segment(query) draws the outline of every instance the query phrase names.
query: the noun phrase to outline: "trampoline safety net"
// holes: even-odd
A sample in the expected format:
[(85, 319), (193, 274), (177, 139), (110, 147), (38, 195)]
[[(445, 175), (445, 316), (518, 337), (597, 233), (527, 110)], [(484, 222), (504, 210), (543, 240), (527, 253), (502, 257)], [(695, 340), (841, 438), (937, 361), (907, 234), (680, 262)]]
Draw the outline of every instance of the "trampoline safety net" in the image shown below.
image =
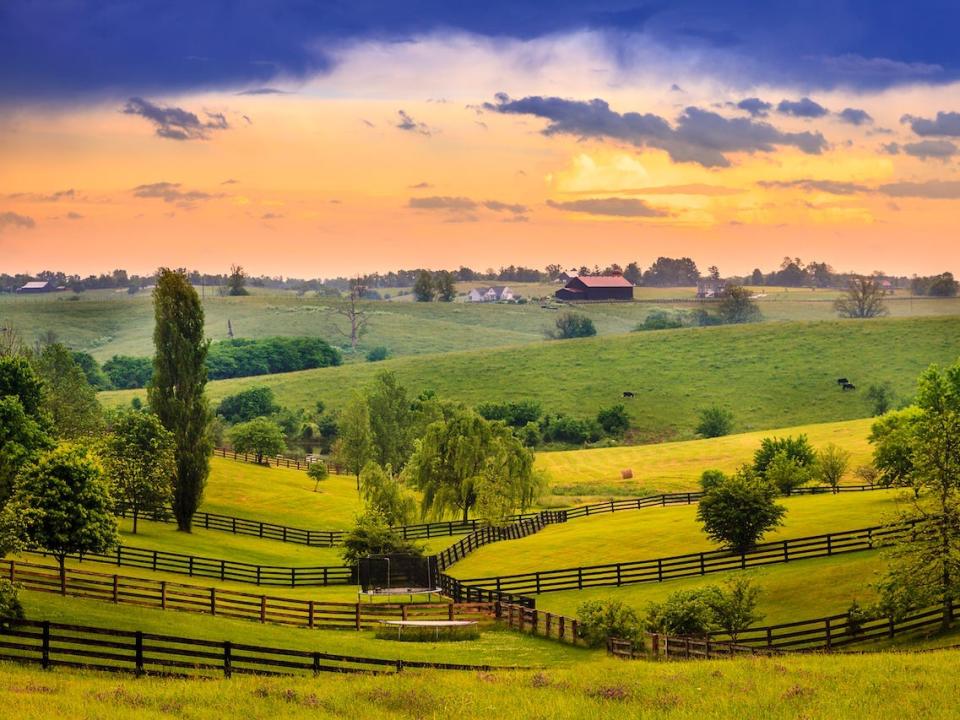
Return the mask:
[(403, 589), (416, 588), (420, 589), (435, 588), (437, 583), (435, 558), (409, 555), (377, 555), (360, 558), (358, 567), (359, 583), (363, 592), (393, 589)]

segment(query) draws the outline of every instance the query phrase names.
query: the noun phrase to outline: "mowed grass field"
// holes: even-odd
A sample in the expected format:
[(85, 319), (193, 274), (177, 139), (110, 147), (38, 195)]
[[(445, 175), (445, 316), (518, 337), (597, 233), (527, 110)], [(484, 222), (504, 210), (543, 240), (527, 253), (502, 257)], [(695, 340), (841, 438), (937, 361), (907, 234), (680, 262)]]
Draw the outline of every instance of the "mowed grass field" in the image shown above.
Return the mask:
[[(357, 357), (345, 356), (346, 362), (361, 361), (367, 349), (381, 345), (388, 347), (393, 356), (418, 355), (544, 342), (544, 330), (553, 325), (558, 310), (541, 308), (539, 303), (523, 304), (419, 303), (395, 289), (383, 289), (392, 299), (365, 303), (370, 322)], [(28, 342), (50, 330), (74, 349), (89, 351), (101, 362), (116, 354), (143, 356), (152, 354), (153, 308), (149, 291), (131, 296), (124, 291), (100, 290), (78, 294), (64, 293), (30, 296), (0, 295), (0, 320), (18, 330)], [(308, 294), (252, 288), (248, 297), (220, 297), (215, 288), (206, 288), (203, 301), (206, 317), (206, 334), (213, 340), (227, 339), (229, 321), (237, 337), (255, 338), (278, 335), (320, 336), (339, 346), (346, 341), (333, 328), (336, 317), (330, 300)], [(625, 333), (637, 327), (653, 309), (688, 310), (697, 306), (694, 288), (634, 288), (635, 303), (610, 303), (579, 305), (575, 309), (591, 317), (601, 335)], [(754, 287), (765, 321), (795, 321), (828, 320), (836, 317), (831, 304), (838, 291)], [(891, 316), (914, 317), (960, 314), (960, 299), (921, 299), (899, 294), (888, 299)], [(516, 283), (509, 286), (526, 297), (549, 296), (558, 285)], [(457, 290), (464, 293), (473, 287), (491, 283), (460, 283)]]
[(956, 651), (942, 650), (923, 654), (897, 653), (822, 656), (814, 654), (765, 658), (741, 658), (720, 662), (626, 662), (596, 656), (572, 666), (481, 674), (408, 670), (394, 677), (331, 675), (318, 678), (272, 678), (236, 676), (229, 680), (190, 681), (152, 678), (124, 679), (106, 674), (0, 665), (0, 701), (6, 713), (21, 720), (132, 719), (174, 717), (207, 720), (240, 717), (252, 720), (281, 720), (299, 718), (362, 718), (373, 720), (478, 719), (496, 717), (530, 720), (561, 720), (645, 718), (676, 720), (721, 720), (757, 718), (768, 720), (835, 720), (839, 718), (875, 720), (910, 717), (938, 719), (960, 715), (960, 697), (955, 688)]
[[(367, 385), (379, 370), (392, 370), (413, 395), (430, 388), (441, 396), (473, 404), (486, 401), (527, 399), (539, 401), (547, 412), (563, 412), (580, 417), (592, 416), (601, 408), (625, 402), (635, 429), (634, 441), (692, 439), (700, 410), (718, 404), (734, 412), (734, 432), (861, 418), (872, 414), (865, 390), (872, 383), (890, 382), (900, 398), (912, 397), (917, 375), (931, 363), (953, 363), (960, 355), (960, 317), (759, 324), (638, 333), (410, 358), (208, 383), (208, 391), (213, 402), (242, 389), (260, 385), (271, 387), (279, 403), (291, 408), (312, 407), (318, 399), (335, 408), (344, 405), (353, 390)], [(101, 394), (107, 405), (127, 404), (143, 391), (120, 391)], [(848, 377), (859, 389), (843, 393), (836, 383), (837, 377)], [(623, 401), (623, 391), (632, 391), (637, 397)]]
[[(740, 465), (751, 461), (763, 438), (770, 436), (784, 437), (805, 434), (815, 450), (832, 442), (851, 454), (845, 483), (857, 483), (852, 471), (872, 458), (872, 446), (867, 442), (873, 418), (816, 424), (736, 434), (715, 438), (653, 444), (537, 453), (535, 465), (549, 475), (552, 492), (575, 504), (582, 500), (598, 498), (699, 490), (699, 478), (704, 470), (713, 468), (731, 472)], [(631, 470), (632, 479), (622, 479), (622, 470)]]
[[(518, 540), (490, 544), (479, 549), (454, 565), (449, 572), (457, 578), (472, 578), (619, 562), (636, 561), (717, 549), (716, 545), (702, 531), (696, 519), (697, 505), (662, 507), (586, 517), (547, 527), (537, 533)], [(778, 501), (787, 509), (783, 526), (765, 535), (764, 540), (771, 541), (856, 529), (880, 524), (894, 515), (903, 493), (897, 489), (828, 495), (798, 496), (782, 498)]]

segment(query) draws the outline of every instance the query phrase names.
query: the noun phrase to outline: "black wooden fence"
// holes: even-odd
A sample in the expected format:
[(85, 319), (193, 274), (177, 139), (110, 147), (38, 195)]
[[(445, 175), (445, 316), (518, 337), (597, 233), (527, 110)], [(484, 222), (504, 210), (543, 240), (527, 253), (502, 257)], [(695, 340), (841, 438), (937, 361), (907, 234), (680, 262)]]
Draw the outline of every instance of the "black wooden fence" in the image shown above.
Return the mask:
[[(85, 553), (81, 555), (69, 555), (69, 559), (92, 563), (142, 568), (154, 571), (266, 586), (302, 587), (357, 584), (356, 567), (338, 566), (298, 567), (266, 566), (119, 545), (115, 552), (107, 554)], [(49, 557), (49, 553), (41, 551), (26, 551), (34, 555)]]
[[(314, 530), (281, 525), (257, 520), (201, 511), (194, 514), (194, 527), (317, 547), (330, 547), (342, 544), (346, 530)], [(507, 519), (512, 522), (537, 518), (548, 512), (554, 523), (603, 514), (654, 507), (695, 504), (702, 496), (701, 492), (669, 493), (637, 498), (613, 500), (565, 509), (515, 514)], [(424, 539), (465, 534), (481, 530), (489, 526), (482, 519), (431, 522), (399, 526), (393, 529), (406, 539)], [(175, 523), (175, 518), (168, 508), (142, 510), (140, 517), (158, 522)], [(795, 489), (791, 495), (831, 494), (833, 489), (826, 486), (814, 486)], [(845, 485), (838, 488), (839, 493), (888, 489), (877, 485)], [(116, 513), (123, 517), (131, 516), (130, 508), (121, 503), (116, 507)]]
[[(727, 550), (708, 551), (646, 560), (577, 567), (489, 577), (451, 579), (447, 581), (450, 590), (461, 593), (462, 598), (490, 599), (501, 593), (515, 595), (633, 584), (668, 580), (806, 559), (873, 549), (889, 539), (901, 535), (914, 525), (909, 523), (891, 526), (879, 526), (759, 544), (749, 551), (738, 553)], [(491, 595), (478, 594), (474, 591), (485, 591)]]
[(401, 671), (405, 668), (426, 668), (440, 670), (486, 671), (500, 669), (484, 665), (470, 665), (362, 657), (251, 645), (124, 630), (36, 621), (0, 618), (0, 660), (38, 664), (45, 669), (58, 666), (127, 673), (187, 677), (229, 677), (235, 674), (266, 675), (318, 675), (323, 672), (383, 674)]

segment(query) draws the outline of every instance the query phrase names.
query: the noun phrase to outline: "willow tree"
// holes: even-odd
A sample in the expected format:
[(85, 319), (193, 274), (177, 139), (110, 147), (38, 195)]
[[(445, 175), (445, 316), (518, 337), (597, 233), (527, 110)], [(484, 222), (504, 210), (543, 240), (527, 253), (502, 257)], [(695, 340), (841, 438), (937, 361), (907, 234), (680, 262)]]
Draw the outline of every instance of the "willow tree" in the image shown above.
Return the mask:
[(199, 297), (183, 272), (161, 267), (153, 295), (155, 312), (153, 377), (148, 387), (148, 397), (151, 408), (174, 437), (173, 511), (180, 531), (190, 532), (194, 515), (200, 504), (208, 473), (212, 443), (209, 431), (210, 413), (204, 391), (207, 378), (206, 360), (209, 343), (204, 337), (204, 314)]
[(488, 421), (472, 411), (464, 411), (428, 426), (422, 439), (418, 441), (404, 473), (407, 482), (422, 492), (421, 514), (438, 518), (457, 512), (465, 522), (480, 499), (489, 495), (492, 489), (502, 501), (500, 515), (506, 509), (525, 508), (535, 500), (540, 488), (539, 477), (533, 473), (533, 454), (515, 437), (510, 429), (501, 423)]

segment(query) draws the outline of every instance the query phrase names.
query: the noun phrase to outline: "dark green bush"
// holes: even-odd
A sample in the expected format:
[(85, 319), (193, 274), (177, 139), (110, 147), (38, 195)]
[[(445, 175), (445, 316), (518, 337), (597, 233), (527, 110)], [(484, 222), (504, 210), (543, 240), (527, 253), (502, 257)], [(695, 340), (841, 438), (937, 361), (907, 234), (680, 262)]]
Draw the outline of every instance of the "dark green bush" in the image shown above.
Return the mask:
[(579, 625), (579, 634), (590, 647), (601, 647), (605, 645), (608, 638), (618, 638), (638, 643), (642, 642), (643, 625), (635, 610), (621, 601), (609, 599), (601, 601), (589, 601), (581, 604), (576, 611)]

